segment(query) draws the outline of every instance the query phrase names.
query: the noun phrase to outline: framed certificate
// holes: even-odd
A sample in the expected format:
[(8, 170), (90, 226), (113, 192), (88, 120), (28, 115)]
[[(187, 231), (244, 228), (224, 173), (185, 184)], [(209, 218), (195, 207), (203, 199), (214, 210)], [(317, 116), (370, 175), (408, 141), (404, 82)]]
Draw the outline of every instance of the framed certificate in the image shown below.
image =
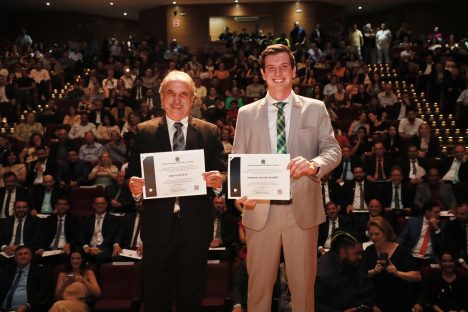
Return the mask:
[(290, 200), (290, 173), (287, 167), (290, 161), (290, 154), (230, 154), (228, 160), (228, 198), (235, 199), (240, 198), (245, 196), (250, 199), (267, 200)]
[(179, 151), (155, 153), (144, 153), (140, 154), (142, 176), (145, 181), (143, 192), (143, 198), (146, 199), (203, 195), (207, 194), (206, 183), (202, 175), (205, 171), (204, 150), (189, 150), (187, 151)]

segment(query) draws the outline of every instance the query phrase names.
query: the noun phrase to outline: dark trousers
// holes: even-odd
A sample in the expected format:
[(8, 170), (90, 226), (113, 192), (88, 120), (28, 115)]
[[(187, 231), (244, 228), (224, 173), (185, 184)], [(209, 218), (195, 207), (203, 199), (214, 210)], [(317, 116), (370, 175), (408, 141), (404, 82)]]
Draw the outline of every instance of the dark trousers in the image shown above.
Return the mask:
[(177, 305), (177, 312), (199, 312), (201, 309), (201, 303), (204, 292), (208, 252), (208, 243), (204, 246), (194, 246), (189, 237), (183, 237), (180, 219), (174, 218), (173, 229), (168, 243), (160, 247), (149, 247), (145, 245), (143, 261), (143, 278), (145, 311), (164, 312), (168, 312), (172, 311), (172, 300), (175, 295)]

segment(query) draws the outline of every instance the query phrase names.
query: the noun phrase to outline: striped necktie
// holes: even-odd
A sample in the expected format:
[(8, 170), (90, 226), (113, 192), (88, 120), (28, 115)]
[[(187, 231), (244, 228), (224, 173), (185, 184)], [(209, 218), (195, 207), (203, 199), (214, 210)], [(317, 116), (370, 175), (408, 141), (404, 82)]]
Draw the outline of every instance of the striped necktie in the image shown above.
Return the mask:
[(285, 119), (284, 110), (284, 106), (288, 103), (282, 102), (278, 102), (274, 104), (273, 105), (278, 108), (277, 117), (277, 154), (287, 154), (286, 130)]
[(173, 151), (180, 151), (185, 150), (185, 141), (184, 134), (182, 129), (183, 125), (181, 122), (175, 122), (173, 126), (177, 129), (173, 136)]

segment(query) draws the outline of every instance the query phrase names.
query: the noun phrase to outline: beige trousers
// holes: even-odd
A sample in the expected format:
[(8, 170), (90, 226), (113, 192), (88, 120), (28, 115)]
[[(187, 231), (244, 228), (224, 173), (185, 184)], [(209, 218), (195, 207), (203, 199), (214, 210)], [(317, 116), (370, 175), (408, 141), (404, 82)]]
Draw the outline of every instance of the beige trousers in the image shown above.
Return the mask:
[(317, 265), (317, 250), (318, 226), (304, 230), (297, 225), (291, 205), (270, 205), (268, 220), (264, 229), (257, 231), (246, 228), (247, 250), (247, 267), (249, 276), (248, 285), (248, 310), (254, 312), (270, 312), (271, 308), (273, 287), (275, 283), (279, 265), (281, 249), (283, 247), (288, 283), (291, 294), (292, 312), (314, 312), (314, 288)]

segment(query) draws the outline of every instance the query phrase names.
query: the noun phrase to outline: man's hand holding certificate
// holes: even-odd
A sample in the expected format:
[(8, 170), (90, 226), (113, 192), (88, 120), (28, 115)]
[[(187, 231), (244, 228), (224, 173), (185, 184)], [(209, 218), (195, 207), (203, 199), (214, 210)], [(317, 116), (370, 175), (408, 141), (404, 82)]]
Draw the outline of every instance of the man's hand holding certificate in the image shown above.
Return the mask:
[(250, 199), (265, 200), (290, 200), (290, 172), (287, 167), (290, 162), (290, 154), (231, 154), (229, 157), (229, 176), (228, 197), (235, 199), (246, 197)]

